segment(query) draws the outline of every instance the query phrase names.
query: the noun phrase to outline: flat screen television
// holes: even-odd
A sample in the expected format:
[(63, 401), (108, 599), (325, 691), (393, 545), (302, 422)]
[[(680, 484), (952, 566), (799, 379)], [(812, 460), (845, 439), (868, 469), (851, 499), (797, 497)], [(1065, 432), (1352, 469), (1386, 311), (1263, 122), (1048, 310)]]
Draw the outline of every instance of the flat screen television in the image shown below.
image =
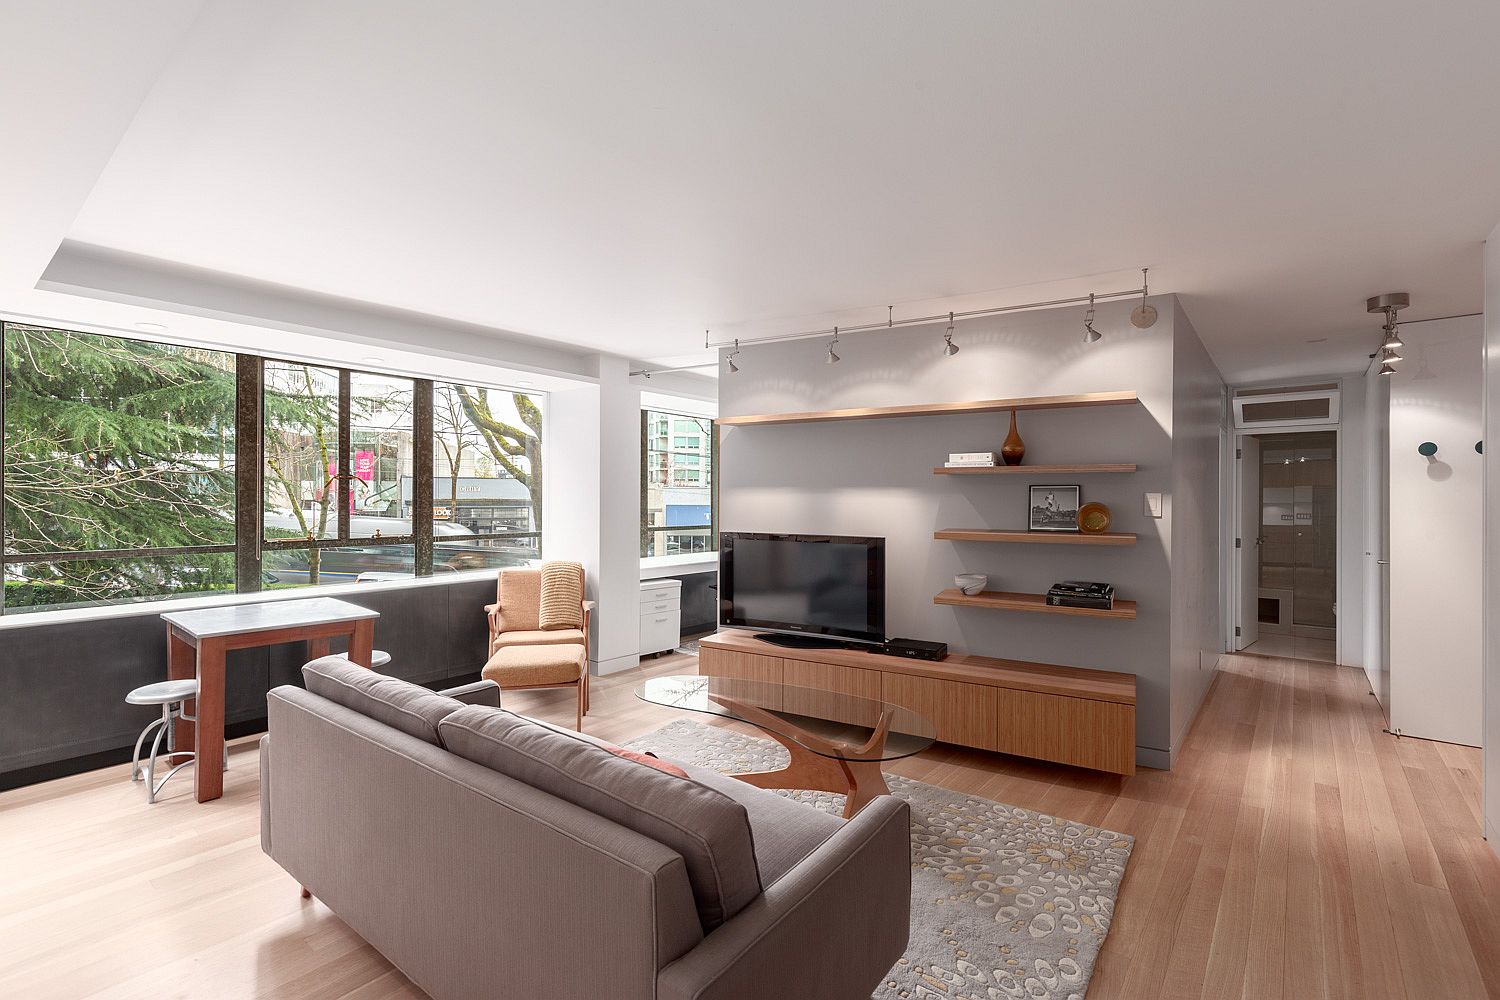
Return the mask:
[(720, 535), (719, 616), (720, 626), (761, 630), (765, 639), (787, 645), (883, 644), (885, 637), (885, 539), (877, 537), (726, 532)]

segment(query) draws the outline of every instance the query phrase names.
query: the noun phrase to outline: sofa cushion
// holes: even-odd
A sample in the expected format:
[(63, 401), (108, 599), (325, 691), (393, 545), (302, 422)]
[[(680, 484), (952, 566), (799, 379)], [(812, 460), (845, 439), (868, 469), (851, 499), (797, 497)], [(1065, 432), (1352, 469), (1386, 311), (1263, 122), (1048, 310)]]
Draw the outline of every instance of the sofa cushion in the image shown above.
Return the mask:
[(729, 919), (762, 893), (749, 814), (744, 805), (719, 790), (616, 756), (594, 740), (545, 725), (500, 709), (465, 707), (444, 719), (439, 727), (442, 743), (449, 751), (567, 801), (657, 841), (677, 852), (684, 860), (700, 921), (706, 933)]
[(463, 706), (462, 702), (400, 679), (381, 674), (354, 664), (342, 656), (326, 656), (307, 663), (302, 672), (307, 690), (433, 745), (440, 745), (437, 724), (445, 717)]
[(582, 629), (583, 569), (580, 563), (564, 561), (548, 561), (543, 564), (540, 594), (539, 626), (543, 630)]
[(683, 765), (683, 769), (690, 778), (721, 792), (745, 806), (752, 830), (757, 866), (763, 886), (768, 889), (831, 836), (845, 825), (844, 819), (784, 796), (755, 787), (724, 773), (692, 765)]

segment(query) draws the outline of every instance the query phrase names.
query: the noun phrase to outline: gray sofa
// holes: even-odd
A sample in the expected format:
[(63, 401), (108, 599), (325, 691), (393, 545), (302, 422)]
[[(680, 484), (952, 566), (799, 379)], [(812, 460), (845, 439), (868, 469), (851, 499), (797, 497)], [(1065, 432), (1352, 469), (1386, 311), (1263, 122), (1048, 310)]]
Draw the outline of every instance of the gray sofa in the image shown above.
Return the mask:
[(910, 822), (907, 804), (886, 795), (847, 822), (708, 770), (623, 758), (601, 742), (503, 711), (493, 684), (439, 695), (333, 657), (304, 667), (305, 688), (279, 687), (268, 695), (269, 730), (261, 745), (262, 843), (266, 853), (437, 1000), (487, 997), (535, 1000), (749, 1000), (769, 997), (865, 1000), (907, 947), (910, 900)]

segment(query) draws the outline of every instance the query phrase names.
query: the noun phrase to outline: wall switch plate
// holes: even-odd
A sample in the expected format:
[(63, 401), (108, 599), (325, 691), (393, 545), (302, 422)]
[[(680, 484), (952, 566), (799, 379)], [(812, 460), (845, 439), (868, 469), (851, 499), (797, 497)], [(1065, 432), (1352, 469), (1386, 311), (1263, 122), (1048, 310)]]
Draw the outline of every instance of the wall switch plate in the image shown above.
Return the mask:
[(1162, 501), (1163, 495), (1160, 493), (1146, 493), (1144, 496), (1144, 510), (1145, 516), (1152, 518), (1160, 518), (1163, 516), (1162, 511)]

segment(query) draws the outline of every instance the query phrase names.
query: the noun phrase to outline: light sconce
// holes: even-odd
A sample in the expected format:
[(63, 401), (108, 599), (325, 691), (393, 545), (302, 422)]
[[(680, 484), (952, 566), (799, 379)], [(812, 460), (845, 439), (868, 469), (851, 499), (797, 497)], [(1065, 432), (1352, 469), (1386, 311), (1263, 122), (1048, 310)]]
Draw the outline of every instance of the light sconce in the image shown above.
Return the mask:
[(839, 328), (835, 327), (832, 339), (828, 347), (825, 362), (830, 365), (838, 363), (841, 359), (839, 355), (835, 352), (834, 348), (838, 341), (838, 332)]
[(942, 352), (944, 356), (951, 357), (957, 354), (960, 349), (952, 340), (954, 329), (953, 325), (954, 321), (954, 314), (950, 310), (949, 317), (949, 322), (944, 337), (945, 342)]
[(1098, 342), (1102, 336), (1093, 326), (1095, 316), (1094, 293), (1089, 294), (1089, 306), (1084, 317), (1084, 344), (1090, 344)]

